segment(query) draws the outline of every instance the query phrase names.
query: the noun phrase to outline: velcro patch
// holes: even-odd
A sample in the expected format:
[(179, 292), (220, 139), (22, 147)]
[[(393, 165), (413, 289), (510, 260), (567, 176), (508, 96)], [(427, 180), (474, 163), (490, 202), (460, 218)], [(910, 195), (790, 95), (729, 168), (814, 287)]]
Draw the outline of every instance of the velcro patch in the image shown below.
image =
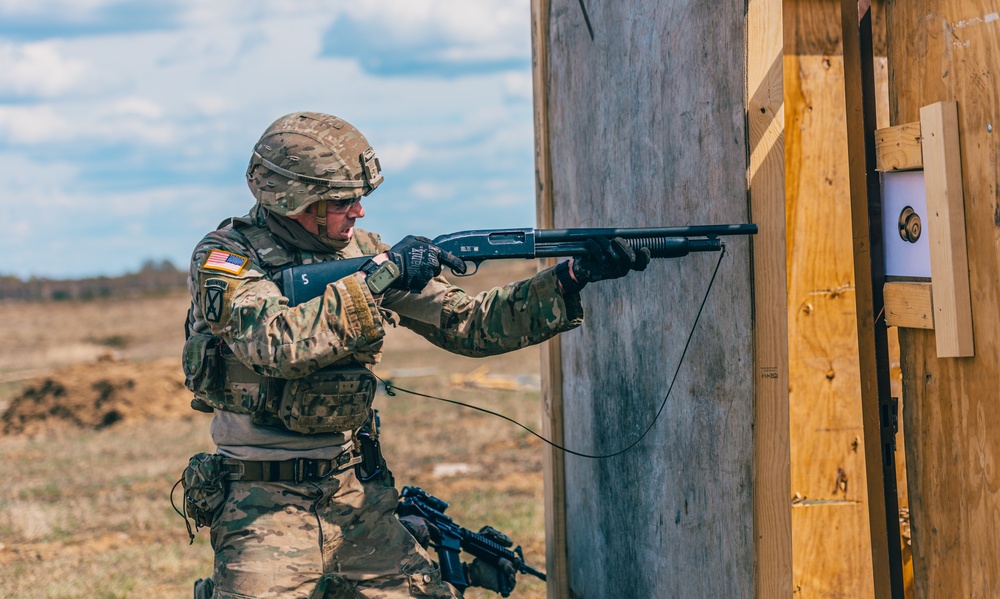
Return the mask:
[(225, 292), (229, 286), (228, 282), (222, 279), (209, 279), (204, 281), (204, 297), (202, 306), (206, 320), (212, 322), (219, 323), (228, 306)]
[(202, 269), (220, 271), (236, 275), (240, 274), (248, 262), (248, 258), (227, 251), (215, 249), (210, 252), (202, 266)]

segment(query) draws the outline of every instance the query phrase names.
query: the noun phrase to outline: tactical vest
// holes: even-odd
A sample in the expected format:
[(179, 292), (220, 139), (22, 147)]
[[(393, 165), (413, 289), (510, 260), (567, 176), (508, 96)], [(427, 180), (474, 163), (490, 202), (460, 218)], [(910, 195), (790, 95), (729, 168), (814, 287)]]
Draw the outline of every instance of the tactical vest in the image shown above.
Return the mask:
[[(194, 409), (207, 412), (216, 409), (250, 415), (253, 424), (282, 428), (304, 434), (352, 431), (360, 428), (369, 417), (376, 389), (376, 379), (364, 364), (351, 357), (319, 370), (300, 379), (288, 380), (264, 376), (241, 363), (221, 338), (210, 333), (190, 334), (185, 344), (183, 361), (187, 387), (196, 395), (191, 404)], [(312, 261), (311, 254), (290, 251), (264, 227), (245, 217), (232, 220), (233, 227), (244, 236), (269, 280), (280, 278), (280, 271), (288, 266)], [(352, 242), (342, 252), (345, 258), (376, 254), (379, 248), (379, 241), (376, 235), (357, 230)]]

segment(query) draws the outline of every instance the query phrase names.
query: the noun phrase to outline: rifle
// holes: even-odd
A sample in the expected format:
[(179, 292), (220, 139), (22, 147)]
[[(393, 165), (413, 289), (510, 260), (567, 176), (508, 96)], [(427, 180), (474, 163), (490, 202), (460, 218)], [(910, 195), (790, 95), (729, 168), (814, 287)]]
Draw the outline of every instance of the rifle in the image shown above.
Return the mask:
[[(459, 553), (463, 550), (499, 569), (500, 558), (510, 561), (520, 574), (530, 574), (544, 581), (547, 575), (525, 564), (521, 546), (509, 550), (513, 543), (508, 536), (489, 526), (485, 527), (477, 534), (454, 523), (452, 518), (443, 513), (449, 504), (418, 487), (406, 486), (402, 489), (400, 501), (396, 509), (397, 517), (419, 516), (433, 525), (431, 536), (432, 546), (437, 550), (442, 578), (462, 592), (468, 587)], [(501, 573), (497, 576), (502, 597), (508, 597), (512, 589), (506, 587), (506, 577)], [(439, 532), (434, 534), (434, 527)]]
[[(718, 236), (757, 234), (757, 224), (729, 224), (682, 227), (544, 229), (516, 229), (471, 230), (442, 235), (434, 239), (433, 243), (468, 263), (474, 263), (475, 269), (468, 273), (451, 272), (457, 276), (467, 276), (475, 273), (483, 261), (495, 259), (531, 259), (547, 257), (567, 257), (586, 254), (585, 241), (593, 237), (623, 238), (636, 250), (643, 247), (649, 248), (652, 258), (674, 258), (684, 256), (691, 252), (721, 251), (724, 245)], [(370, 256), (296, 266), (284, 269), (281, 274), (282, 290), (291, 307), (323, 295), (326, 285), (357, 272)]]

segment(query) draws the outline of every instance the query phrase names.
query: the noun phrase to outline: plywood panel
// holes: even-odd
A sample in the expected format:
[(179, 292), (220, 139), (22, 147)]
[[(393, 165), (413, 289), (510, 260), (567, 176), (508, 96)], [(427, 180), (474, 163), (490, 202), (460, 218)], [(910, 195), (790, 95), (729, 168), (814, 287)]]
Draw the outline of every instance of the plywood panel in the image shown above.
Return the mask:
[(1000, 435), (995, 434), (1000, 428), (1000, 348), (997, 315), (1000, 311), (1000, 204), (997, 191), (1000, 180), (1000, 137), (996, 131), (1000, 101), (1000, 24), (996, 2), (966, 0), (891, 2), (888, 7), (891, 118), (894, 123), (918, 121), (920, 107), (937, 102), (955, 100), (958, 104), (971, 295), (976, 352), (975, 358), (938, 359), (934, 331), (900, 329), (904, 395), (904, 418), (907, 434), (907, 476), (909, 484), (916, 592), (918, 597), (991, 597), (1000, 594), (1000, 476)]
[[(744, 4), (639, 1), (627, 3), (585, 2), (594, 34), (591, 38), (578, 0), (553, 0), (550, 12), (548, 102), (554, 219), (556, 226), (637, 226), (748, 221), (745, 38)], [(754, 593), (753, 474), (753, 317), (749, 239), (732, 240), (660, 422), (634, 450), (616, 458), (594, 462), (566, 456), (566, 501), (570, 591), (580, 597), (752, 597)], [(615, 451), (640, 435), (660, 407), (718, 257), (700, 255), (655, 263), (643, 274), (593, 285), (583, 291), (588, 322), (561, 339), (566, 444), (573, 448), (599, 452)]]
[(789, 341), (792, 462), (794, 578), (795, 590), (804, 597), (873, 597), (859, 376), (846, 135), (843, 70), (839, 5), (833, 1), (786, 2), (786, 45), (800, 53), (786, 53), (785, 79), (787, 120), (786, 152), (788, 219)]

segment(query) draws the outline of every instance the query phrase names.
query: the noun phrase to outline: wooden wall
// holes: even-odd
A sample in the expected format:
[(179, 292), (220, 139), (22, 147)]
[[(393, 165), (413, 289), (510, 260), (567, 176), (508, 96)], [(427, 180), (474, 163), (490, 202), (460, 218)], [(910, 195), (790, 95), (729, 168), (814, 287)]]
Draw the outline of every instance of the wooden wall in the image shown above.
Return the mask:
[[(565, 498), (551, 497), (549, 509), (564, 510), (564, 520), (550, 525), (549, 532), (565, 537), (565, 583), (572, 597), (717, 597), (788, 596), (789, 586), (769, 573), (762, 593), (754, 574), (761, 561), (780, 564), (782, 504), (755, 530), (755, 396), (786, 391), (786, 365), (772, 354), (758, 365), (760, 342), (753, 327), (755, 312), (766, 322), (774, 308), (785, 315), (780, 25), (777, 45), (748, 71), (745, 3), (638, 0), (620, 3), (586, 2), (586, 17), (578, 0), (535, 2), (536, 127), (541, 131), (539, 165), (540, 222), (559, 227), (642, 226), (749, 222), (752, 218), (747, 179), (767, 181), (778, 190), (777, 209), (762, 215), (780, 221), (768, 224), (769, 238), (782, 246), (779, 261), (762, 249), (760, 258), (780, 284), (756, 294), (771, 302), (765, 310), (756, 306), (750, 240), (733, 238), (661, 418), (643, 442), (623, 456), (598, 461), (569, 456), (549, 461), (549, 475)], [(547, 382), (546, 402), (561, 403), (560, 429), (569, 448), (604, 454), (621, 449), (644, 431), (662, 403), (719, 255), (705, 254), (655, 263), (644, 273), (586, 288), (587, 323), (545, 354), (558, 374)], [(766, 460), (780, 480), (768, 488), (787, 501), (787, 410), (778, 419), (778, 450)], [(784, 358), (784, 316), (774, 326), (778, 358)], [(754, 554), (764, 536), (777, 548), (761, 560)], [(550, 555), (550, 567), (560, 559), (558, 546)], [(756, 113), (748, 126), (748, 105)]]
[(900, 329), (908, 479), (910, 498), (915, 586), (917, 597), (992, 597), (1000, 595), (1000, 423), (1000, 190), (1000, 14), (997, 2), (982, 0), (898, 0), (888, 2), (887, 9), (890, 120), (893, 125), (920, 120), (920, 107), (940, 101), (957, 101), (976, 357), (937, 359), (933, 330)]

